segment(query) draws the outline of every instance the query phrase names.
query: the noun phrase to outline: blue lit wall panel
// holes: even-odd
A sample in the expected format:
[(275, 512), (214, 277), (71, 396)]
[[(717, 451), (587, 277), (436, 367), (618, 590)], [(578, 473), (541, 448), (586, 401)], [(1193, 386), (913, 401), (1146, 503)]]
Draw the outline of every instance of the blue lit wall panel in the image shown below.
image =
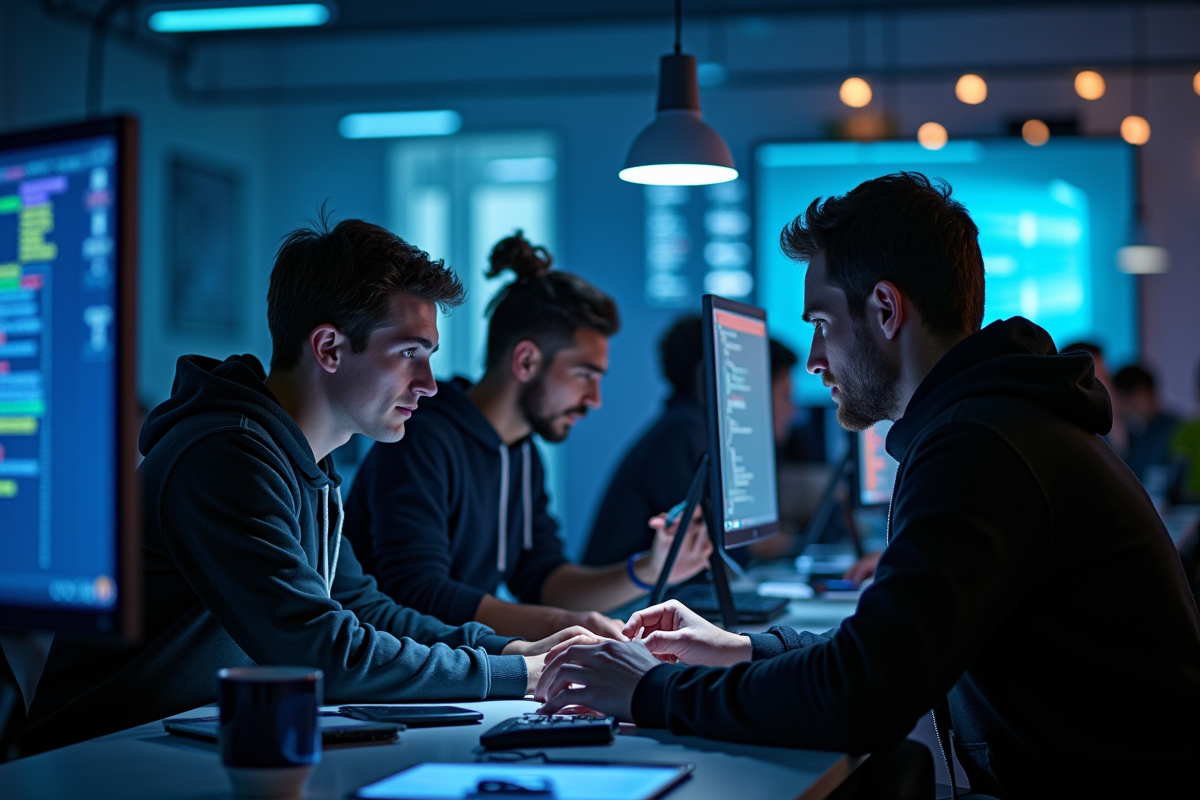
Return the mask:
[[(1079, 338), (1095, 340), (1106, 349), (1111, 363), (1128, 363), (1138, 356), (1135, 279), (1116, 270), (1116, 250), (1129, 241), (1134, 219), (1133, 149), (1118, 140), (1058, 140), (1036, 149), (1019, 140), (951, 142), (940, 151), (927, 151), (914, 142), (765, 144), (756, 150), (756, 203), (758, 248), (759, 302), (767, 307), (772, 332), (806, 358), (812, 328), (800, 320), (803, 297), (803, 267), (787, 260), (779, 250), (778, 233), (817, 196), (842, 194), (869, 178), (901, 170), (915, 170), (949, 182), (978, 225), (986, 272), (985, 323), (1021, 314), (1046, 328), (1060, 345)], [(807, 404), (829, 404), (829, 393), (814, 376), (797, 375), (798, 401)]]

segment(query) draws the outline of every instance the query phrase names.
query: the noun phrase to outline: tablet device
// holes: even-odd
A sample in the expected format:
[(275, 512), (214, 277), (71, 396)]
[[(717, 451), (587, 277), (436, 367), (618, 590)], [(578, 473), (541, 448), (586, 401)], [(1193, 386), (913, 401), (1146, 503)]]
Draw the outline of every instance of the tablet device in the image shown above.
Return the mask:
[(483, 713), (460, 707), (439, 705), (410, 705), (408, 706), (343, 706), (338, 709), (339, 714), (354, 719), (375, 722), (388, 722), (397, 723), (410, 727), (428, 727), (478, 723), (483, 719)]
[[(428, 763), (420, 764), (358, 789), (350, 796), (358, 800), (456, 800), (520, 796), (532, 798), (544, 797), (556, 800), (650, 800), (661, 797), (691, 774), (695, 766), (588, 763), (561, 763), (543, 764), (486, 762), (482, 763)], [(498, 791), (498, 787), (512, 787), (508, 792)]]
[[(393, 740), (405, 726), (393, 723), (368, 722), (347, 718), (331, 712), (321, 712), (318, 716), (322, 737), (322, 746), (353, 743)], [(163, 720), (163, 725), (167, 733), (215, 743), (219, 741), (219, 716), (208, 717), (174, 718)]]

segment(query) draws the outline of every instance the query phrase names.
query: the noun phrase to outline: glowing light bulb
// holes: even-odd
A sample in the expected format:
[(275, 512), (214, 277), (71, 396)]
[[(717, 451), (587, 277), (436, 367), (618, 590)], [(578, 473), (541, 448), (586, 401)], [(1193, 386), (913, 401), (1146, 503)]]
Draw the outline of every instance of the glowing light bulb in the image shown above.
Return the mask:
[(1083, 70), (1076, 75), (1074, 84), (1076, 93), (1083, 99), (1091, 101), (1101, 98), (1106, 93), (1106, 84), (1102, 76), (1097, 72), (1089, 70)]
[(1193, 88), (1196, 93), (1200, 96), (1200, 72), (1197, 72), (1193, 79)]
[(839, 99), (846, 105), (853, 108), (863, 108), (871, 102), (873, 95), (871, 87), (862, 77), (850, 77), (843, 82), (839, 91)]
[(1131, 115), (1123, 119), (1120, 126), (1120, 135), (1127, 143), (1138, 146), (1146, 144), (1150, 138), (1151, 130), (1149, 123), (1145, 118), (1137, 115)]
[(938, 150), (945, 146), (948, 140), (948, 134), (944, 126), (935, 122), (927, 122), (920, 126), (917, 135), (918, 142), (926, 149), (931, 150)]
[(959, 78), (955, 88), (955, 95), (961, 102), (972, 105), (980, 104), (986, 99), (988, 90), (986, 82), (979, 76), (974, 74), (965, 74)]
[(1043, 121), (1035, 119), (1030, 119), (1024, 123), (1021, 130), (1022, 136), (1025, 142), (1036, 147), (1044, 145), (1050, 139), (1050, 132), (1048, 126)]

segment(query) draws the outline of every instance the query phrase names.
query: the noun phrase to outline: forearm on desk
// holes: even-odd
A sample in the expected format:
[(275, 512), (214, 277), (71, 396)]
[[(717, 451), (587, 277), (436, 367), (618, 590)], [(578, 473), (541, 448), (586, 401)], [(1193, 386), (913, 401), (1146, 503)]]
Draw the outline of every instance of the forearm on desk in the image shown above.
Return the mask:
[[(588, 567), (572, 564), (563, 564), (550, 573), (543, 585), (541, 599), (544, 604), (575, 611), (606, 611), (623, 605), (646, 594), (646, 590), (640, 588), (633, 583), (629, 577), (625, 563), (603, 567)], [(657, 576), (647, 574), (649, 566), (649, 556), (643, 556), (634, 562), (634, 569), (640, 580), (647, 584), (653, 583)]]

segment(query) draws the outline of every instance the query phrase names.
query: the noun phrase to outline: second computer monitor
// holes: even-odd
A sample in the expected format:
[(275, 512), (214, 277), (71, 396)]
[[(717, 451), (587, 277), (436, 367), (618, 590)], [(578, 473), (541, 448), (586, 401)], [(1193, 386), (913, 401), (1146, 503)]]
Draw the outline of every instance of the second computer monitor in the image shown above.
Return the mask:
[(855, 434), (854, 471), (855, 475), (856, 503), (863, 507), (887, 505), (890, 501), (899, 463), (887, 453), (885, 446), (887, 435), (893, 423), (885, 419)]
[(703, 299), (705, 333), (704, 345), (712, 492), (712, 522), (725, 548), (739, 547), (775, 534), (780, 530), (768, 337), (765, 311), (708, 294)]

